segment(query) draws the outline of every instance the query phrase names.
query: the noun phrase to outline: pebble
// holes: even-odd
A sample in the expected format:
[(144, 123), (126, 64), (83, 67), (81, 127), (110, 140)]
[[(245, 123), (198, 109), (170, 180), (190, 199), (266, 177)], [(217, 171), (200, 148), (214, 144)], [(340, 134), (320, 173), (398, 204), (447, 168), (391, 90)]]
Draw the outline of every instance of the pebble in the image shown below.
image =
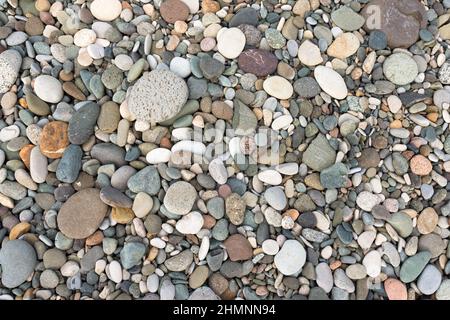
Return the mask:
[(17, 77), (18, 77), (20, 68), (22, 64), (22, 57), (17, 50), (6, 50), (0, 53), (0, 94), (7, 92), (16, 81)]
[(293, 92), (293, 88), (291, 84), (285, 79), (279, 76), (273, 76), (268, 78), (264, 81), (263, 86), (264, 90), (270, 95), (278, 99), (288, 99), (292, 96)]
[(414, 81), (418, 74), (418, 68), (416, 63), (413, 58), (404, 53), (397, 53), (388, 57), (385, 61), (383, 65), (383, 70), (384, 74), (388, 80), (397, 85), (405, 85), (410, 83)]
[(253, 74), (260, 77), (264, 77), (273, 73), (274, 73), (277, 67), (278, 61), (275, 55), (269, 51), (265, 50), (257, 49), (249, 49), (242, 52), (239, 56), (238, 60), (239, 68), (243, 70), (244, 72)]
[(244, 33), (239, 29), (235, 27), (230, 28), (224, 28), (219, 31), (217, 35), (217, 49), (225, 58), (230, 59), (234, 59), (238, 57), (241, 53), (245, 47), (246, 39)]
[(104, 0), (95, 0), (91, 3), (90, 10), (93, 16), (97, 19), (101, 21), (111, 21), (115, 20), (119, 16), (122, 11), (122, 7), (120, 1), (116, 0), (110, 0), (112, 1)]
[(1, 298), (11, 300), (158, 300), (444, 300), (450, 297), (448, 250), (450, 205), (447, 183), (450, 166), (449, 107), (450, 61), (446, 42), (450, 41), (449, 1), (331, 1), (303, 0), (263, 3), (233, 4), (229, 1), (204, 0), (124, 1), (117, 0), (65, 1), (1, 0), (0, 46), (0, 230)]
[(178, 181), (171, 185), (167, 191), (164, 197), (164, 204), (167, 209), (171, 212), (178, 215), (185, 215), (190, 212), (197, 197), (196, 189), (190, 184), (186, 182), (182, 181)]
[(323, 61), (319, 47), (310, 41), (308, 40), (307, 40), (302, 43), (298, 49), (298, 59), (299, 57), (301, 63), (308, 66), (315, 66), (321, 64)]
[[(62, 206), (57, 217), (58, 226), (65, 236), (74, 239), (83, 239), (91, 235), (97, 230), (104, 218), (107, 212), (107, 207), (100, 199), (100, 190), (92, 188), (88, 188), (80, 191), (71, 196)], [(91, 214), (86, 214), (86, 212), (90, 212)]]
[(289, 276), (295, 274), (301, 270), (306, 261), (306, 252), (304, 248), (298, 241), (294, 240), (286, 240), (283, 245), (280, 251), (275, 255), (274, 262), (277, 269), (284, 275)]
[(439, 288), (442, 280), (442, 276), (439, 270), (435, 266), (430, 264), (426, 266), (420, 275), (417, 282), (417, 286), (421, 293), (425, 295), (430, 295), (436, 292)]
[(347, 97), (347, 87), (342, 77), (335, 71), (329, 68), (321, 66), (319, 66), (314, 69), (314, 75), (315, 79), (318, 83), (322, 90), (334, 98), (341, 100)]
[(15, 288), (19, 286), (28, 279), (28, 278), (32, 273), (37, 263), (37, 258), (35, 250), (29, 243), (24, 240), (10, 240), (3, 244), (0, 253), (0, 264), (2, 268), (2, 276), (1, 281), (2, 285), (8, 288)]
[(203, 216), (198, 212), (194, 211), (185, 215), (179, 220), (178, 220), (176, 224), (176, 228), (180, 233), (185, 234), (197, 234), (201, 229), (204, 223), (204, 219)]
[[(155, 70), (143, 75), (136, 83), (131, 91), (128, 101), (128, 108), (135, 116), (143, 121), (155, 123), (170, 119), (177, 114), (186, 102), (188, 97), (188, 88), (184, 80), (171, 71), (163, 70)], [(166, 107), (160, 109), (161, 104)]]
[(266, 190), (264, 194), (264, 197), (270, 206), (274, 208), (276, 210), (282, 210), (286, 207), (287, 203), (287, 199), (284, 192), (281, 187), (271, 187)]
[(231, 261), (238, 261), (247, 260), (251, 258), (253, 254), (252, 248), (249, 242), (246, 238), (239, 234), (235, 234), (230, 236), (224, 241), (224, 245)]
[(57, 103), (61, 101), (63, 97), (63, 91), (61, 83), (55, 78), (51, 76), (47, 75), (39, 75), (34, 81), (34, 90), (37, 96), (44, 101), (51, 103)]

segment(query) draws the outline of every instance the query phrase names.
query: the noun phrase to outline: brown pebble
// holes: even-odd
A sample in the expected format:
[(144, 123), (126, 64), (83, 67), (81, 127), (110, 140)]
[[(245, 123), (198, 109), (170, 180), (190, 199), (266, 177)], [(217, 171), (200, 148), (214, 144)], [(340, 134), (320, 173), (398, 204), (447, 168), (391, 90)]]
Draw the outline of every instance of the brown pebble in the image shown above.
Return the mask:
[(186, 4), (179, 0), (166, 0), (161, 4), (160, 9), (160, 13), (162, 17), (166, 22), (170, 23), (174, 23), (177, 21), (184, 21), (188, 18), (189, 14), (189, 9)]
[(62, 154), (69, 144), (68, 133), (68, 124), (64, 122), (60, 121), (54, 121), (50, 122), (44, 126), (40, 138), (40, 148), (42, 153), (49, 158), (54, 159), (62, 157)]
[(64, 82), (63, 87), (62, 85), (64, 92), (65, 92), (77, 100), (86, 100), (86, 97), (81, 91), (74, 83), (70, 82)]
[(439, 216), (433, 208), (429, 207), (430, 208), (425, 208), (420, 214), (417, 219), (417, 227), (420, 233), (423, 234), (428, 234), (434, 231), (438, 223)]
[(89, 246), (93, 246), (101, 244), (103, 240), (104, 236), (102, 231), (98, 230), (96, 232), (87, 238), (85, 244)]
[(424, 176), (429, 174), (432, 170), (432, 165), (430, 161), (428, 159), (421, 155), (417, 155), (413, 157), (412, 157), (410, 161), (410, 165), (412, 172), (419, 176)]
[(226, 248), (228, 254), (231, 261), (239, 261), (251, 259), (253, 254), (253, 250), (248, 240), (243, 236), (239, 234), (235, 234), (230, 236), (224, 241), (224, 245)]
[(111, 217), (113, 220), (120, 224), (127, 224), (132, 221), (132, 220), (135, 216), (131, 208), (122, 208), (118, 207), (116, 208), (112, 208)]
[(231, 193), (231, 187), (229, 185), (225, 184), (223, 185), (221, 185), (218, 190), (219, 196), (223, 198), (227, 198)]

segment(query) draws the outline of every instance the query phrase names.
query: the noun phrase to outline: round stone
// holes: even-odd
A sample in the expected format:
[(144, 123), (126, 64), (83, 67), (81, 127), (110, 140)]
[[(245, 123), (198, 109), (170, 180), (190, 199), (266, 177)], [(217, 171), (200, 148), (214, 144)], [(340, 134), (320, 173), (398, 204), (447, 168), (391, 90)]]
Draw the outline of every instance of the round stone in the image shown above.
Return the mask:
[(70, 197), (62, 206), (58, 214), (57, 219), (58, 226), (62, 233), (66, 236), (73, 239), (83, 239), (93, 234), (98, 228), (105, 217), (108, 207), (100, 198), (100, 190), (92, 188), (88, 188), (79, 191)]
[(59, 80), (51, 76), (47, 75), (39, 75), (34, 81), (34, 89), (37, 96), (41, 99), (47, 102), (52, 103), (57, 103), (61, 101), (63, 97), (63, 91), (62, 86)]
[(41, 273), (39, 281), (42, 287), (46, 289), (51, 289), (56, 288), (59, 282), (59, 278), (57, 274), (52, 270), (45, 270)]
[(300, 46), (298, 50), (298, 59), (299, 57), (301, 63), (307, 66), (315, 66), (321, 64), (323, 61), (319, 47), (313, 43), (309, 40), (305, 40)]
[(93, 16), (97, 19), (103, 21), (112, 21), (118, 17), (122, 11), (122, 6), (120, 0), (95, 0), (90, 4), (90, 9)]
[(58, 121), (52, 121), (44, 126), (40, 135), (39, 145), (42, 153), (47, 157), (51, 159), (54, 159), (62, 157), (63, 153), (69, 144), (68, 131), (68, 125), (66, 122)]
[(172, 213), (179, 215), (185, 215), (190, 212), (194, 203), (195, 203), (197, 197), (197, 193), (194, 187), (190, 183), (182, 181), (178, 181), (171, 185), (168, 189), (164, 198), (164, 204), (167, 209)]
[(286, 240), (283, 245), (280, 251), (275, 255), (274, 261), (276, 268), (284, 275), (288, 276), (293, 275), (299, 272), (302, 268), (306, 261), (306, 252), (303, 246), (296, 240)]
[(172, 24), (178, 21), (184, 21), (188, 18), (189, 14), (189, 9), (187, 5), (183, 2), (179, 0), (166, 0), (162, 2), (160, 8), (160, 12), (163, 19), (167, 22)]
[(279, 247), (278, 242), (272, 239), (266, 239), (262, 244), (262, 249), (265, 254), (273, 256), (277, 254), (279, 251)]
[(154, 70), (144, 74), (135, 84), (131, 90), (128, 100), (128, 109), (140, 120), (152, 123), (161, 122), (169, 119), (173, 117), (179, 112), (186, 102), (189, 94), (187, 85), (184, 80), (171, 71), (163, 70)]
[(191, 73), (191, 69), (189, 60), (179, 57), (174, 57), (170, 62), (170, 70), (180, 77), (184, 78), (188, 77)]
[(425, 176), (432, 172), (432, 165), (430, 161), (425, 157), (421, 155), (415, 155), (412, 159), (411, 157), (410, 163), (411, 171), (415, 174), (419, 176)]
[(321, 90), (319, 85), (315, 79), (311, 77), (304, 77), (295, 81), (293, 85), (294, 90), (300, 97), (305, 98), (313, 98), (318, 95), (320, 94)]
[(217, 49), (225, 58), (230, 59), (235, 59), (240, 55), (244, 48), (246, 43), (246, 39), (244, 33), (239, 29), (235, 27), (229, 29), (225, 28), (221, 29), (217, 35)]
[(385, 61), (383, 65), (383, 70), (384, 74), (388, 80), (397, 85), (406, 85), (414, 81), (418, 74), (418, 68), (417, 64), (413, 58), (408, 55), (404, 53), (395, 53), (388, 57)]

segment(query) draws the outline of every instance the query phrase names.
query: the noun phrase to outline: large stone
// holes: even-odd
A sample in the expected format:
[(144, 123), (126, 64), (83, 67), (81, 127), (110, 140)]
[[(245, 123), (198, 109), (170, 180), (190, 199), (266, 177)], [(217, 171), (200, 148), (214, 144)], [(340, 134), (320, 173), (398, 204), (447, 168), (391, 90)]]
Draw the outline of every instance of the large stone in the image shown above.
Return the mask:
[(93, 234), (98, 228), (105, 217), (105, 216), (109, 207), (100, 200), (100, 190), (93, 188), (88, 188), (80, 191), (71, 196), (62, 206), (58, 213), (57, 220), (58, 226), (62, 233), (66, 236), (73, 239), (83, 239)]
[(173, 117), (179, 112), (186, 102), (189, 94), (187, 85), (183, 79), (172, 72), (167, 70), (154, 70), (144, 74), (135, 84), (131, 90), (128, 100), (128, 106), (130, 111), (135, 115), (137, 119), (153, 123), (161, 122), (169, 119)]
[(15, 50), (6, 50), (0, 54), (0, 94), (7, 92), (16, 81), (17, 77), (18, 77), (20, 68), (22, 63), (22, 58), (19, 52)]
[(361, 14), (365, 17), (366, 21), (364, 28), (368, 31), (376, 30), (377, 29), (383, 31), (387, 37), (390, 48), (408, 48), (418, 40), (419, 36), (419, 30), (427, 27), (427, 16), (424, 6), (417, 0), (372, 0), (364, 7)]
[(2, 270), (1, 279), (2, 285), (8, 288), (13, 288), (17, 287), (27, 280), (34, 270), (35, 266), (37, 262), (36, 253), (33, 247), (29, 243), (24, 240), (11, 240), (4, 243), (0, 251), (0, 262)]

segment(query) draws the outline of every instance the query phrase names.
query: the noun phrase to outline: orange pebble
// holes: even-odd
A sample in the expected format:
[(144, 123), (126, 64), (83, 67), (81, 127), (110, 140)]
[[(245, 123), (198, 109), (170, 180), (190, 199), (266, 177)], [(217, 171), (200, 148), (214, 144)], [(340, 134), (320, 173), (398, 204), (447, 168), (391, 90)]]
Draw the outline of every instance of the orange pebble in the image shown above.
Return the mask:
[(407, 291), (406, 287), (402, 282), (398, 280), (393, 278), (388, 278), (384, 283), (384, 287), (390, 301), (391, 300), (407, 300)]
[(99, 230), (96, 231), (96, 232), (87, 238), (86, 239), (86, 245), (90, 246), (94, 246), (100, 244), (102, 241), (104, 237), (103, 233)]
[(31, 151), (35, 146), (31, 144), (29, 144), (24, 146), (23, 146), (19, 153), (19, 155), (22, 161), (29, 170), (30, 167), (30, 157)]

